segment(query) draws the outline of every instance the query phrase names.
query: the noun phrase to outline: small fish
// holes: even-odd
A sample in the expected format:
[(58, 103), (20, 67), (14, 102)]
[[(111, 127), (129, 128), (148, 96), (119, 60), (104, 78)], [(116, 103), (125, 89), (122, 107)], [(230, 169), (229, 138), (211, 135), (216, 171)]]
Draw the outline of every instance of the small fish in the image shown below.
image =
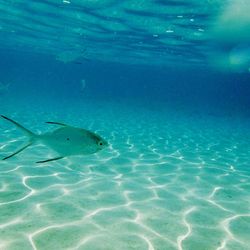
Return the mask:
[(0, 92), (7, 91), (9, 90), (10, 83), (6, 84), (0, 82)]
[(46, 133), (42, 134), (35, 134), (18, 123), (11, 119), (5, 116), (1, 115), (1, 117), (9, 121), (22, 131), (28, 136), (29, 140), (26, 145), (19, 149), (17, 151), (6, 157), (2, 159), (5, 160), (10, 158), (19, 153), (30, 146), (35, 143), (41, 143), (49, 147), (58, 153), (58, 156), (53, 158), (35, 162), (38, 163), (43, 163), (58, 160), (68, 156), (77, 155), (86, 155), (95, 153), (103, 149), (109, 145), (103, 138), (96, 134), (88, 130), (74, 127), (62, 123), (56, 122), (46, 122), (46, 123), (60, 126), (61, 127), (51, 132)]
[(84, 92), (86, 85), (86, 81), (87, 80), (83, 79), (81, 81), (81, 92)]

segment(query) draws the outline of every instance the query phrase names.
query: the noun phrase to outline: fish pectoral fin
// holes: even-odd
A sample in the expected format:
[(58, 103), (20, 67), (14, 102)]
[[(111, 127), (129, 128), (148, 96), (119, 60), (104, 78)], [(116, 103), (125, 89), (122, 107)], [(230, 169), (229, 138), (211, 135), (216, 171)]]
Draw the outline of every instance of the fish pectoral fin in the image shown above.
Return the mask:
[(64, 156), (60, 156), (58, 157), (57, 157), (45, 160), (41, 161), (37, 161), (36, 163), (44, 163), (52, 161), (54, 161), (64, 158)]
[(51, 124), (63, 126), (69, 126), (63, 123), (57, 122), (53, 122), (49, 121), (45, 123), (50, 124)]
[(31, 145), (32, 145), (32, 142), (30, 142), (24, 146), (23, 147), (19, 149), (15, 152), (8, 156), (3, 158), (2, 160), (5, 160), (10, 158), (16, 155), (24, 150)]

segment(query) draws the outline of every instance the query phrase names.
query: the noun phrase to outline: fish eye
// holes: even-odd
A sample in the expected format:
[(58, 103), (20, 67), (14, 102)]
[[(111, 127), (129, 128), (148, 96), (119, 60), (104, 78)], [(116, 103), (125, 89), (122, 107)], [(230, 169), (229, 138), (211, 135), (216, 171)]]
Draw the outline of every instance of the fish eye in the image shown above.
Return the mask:
[(103, 146), (103, 142), (101, 140), (98, 144), (99, 146)]

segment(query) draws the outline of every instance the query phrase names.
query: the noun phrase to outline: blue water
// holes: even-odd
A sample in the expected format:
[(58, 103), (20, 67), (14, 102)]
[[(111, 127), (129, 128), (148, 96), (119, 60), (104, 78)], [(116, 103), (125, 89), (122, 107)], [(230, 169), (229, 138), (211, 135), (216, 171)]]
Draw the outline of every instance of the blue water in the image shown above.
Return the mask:
[[(18, 122), (35, 133), (41, 134), (59, 128), (45, 121), (62, 122), (76, 127), (88, 129), (102, 136), (109, 143), (108, 147), (94, 154), (69, 156), (59, 160), (39, 164), (35, 162), (56, 157), (57, 153), (42, 143), (36, 143), (13, 157), (0, 161), (0, 250), (53, 250), (57, 249), (108, 250), (173, 250), (248, 250), (250, 245), (250, 185), (250, 87), (249, 83), (250, 61), (250, 22), (248, 1), (242, 0), (221, 1), (137, 0), (116, 1), (112, 0), (16, 1), (0, 1), (0, 113)], [(0, 159), (10, 155), (23, 145), (28, 139), (16, 126), (0, 118)]]

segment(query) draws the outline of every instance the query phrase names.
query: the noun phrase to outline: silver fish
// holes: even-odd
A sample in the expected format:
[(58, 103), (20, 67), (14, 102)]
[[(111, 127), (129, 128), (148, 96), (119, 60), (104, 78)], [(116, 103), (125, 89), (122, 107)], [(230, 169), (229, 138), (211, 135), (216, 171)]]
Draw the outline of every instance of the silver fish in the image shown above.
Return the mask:
[(41, 143), (49, 147), (58, 153), (58, 156), (47, 160), (37, 161), (37, 163), (43, 163), (58, 160), (68, 156), (77, 155), (86, 155), (93, 154), (103, 149), (108, 146), (108, 143), (100, 136), (95, 133), (88, 130), (67, 125), (62, 123), (56, 122), (46, 122), (46, 123), (60, 126), (61, 127), (49, 133), (39, 134), (35, 134), (18, 123), (11, 119), (5, 116), (1, 115), (1, 117), (9, 121), (22, 131), (28, 136), (29, 140), (26, 145), (19, 149), (15, 152), (8, 156), (3, 158), (3, 160), (8, 159), (21, 152), (30, 146), (35, 143)]

